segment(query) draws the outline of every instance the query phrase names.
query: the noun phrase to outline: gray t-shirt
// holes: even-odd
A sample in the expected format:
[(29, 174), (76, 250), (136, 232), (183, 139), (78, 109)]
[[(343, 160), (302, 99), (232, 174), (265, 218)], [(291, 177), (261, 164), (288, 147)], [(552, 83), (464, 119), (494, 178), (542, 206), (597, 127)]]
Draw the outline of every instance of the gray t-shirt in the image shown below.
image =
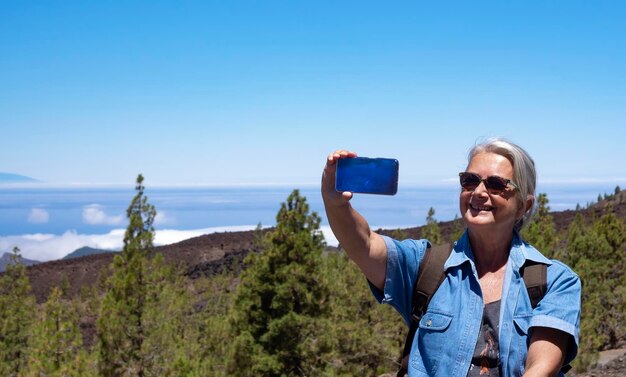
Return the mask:
[(481, 328), (467, 377), (500, 377), (499, 338), (498, 340), (499, 326), (500, 300), (486, 304), (484, 308)]

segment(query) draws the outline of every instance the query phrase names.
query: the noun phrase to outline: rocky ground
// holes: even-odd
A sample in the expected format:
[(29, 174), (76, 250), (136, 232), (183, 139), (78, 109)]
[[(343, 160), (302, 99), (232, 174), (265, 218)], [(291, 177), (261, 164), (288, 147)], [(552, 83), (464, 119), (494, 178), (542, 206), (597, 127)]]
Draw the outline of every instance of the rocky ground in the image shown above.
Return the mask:
[[(178, 265), (188, 277), (195, 278), (201, 275), (210, 276), (222, 270), (231, 268), (246, 255), (256, 249), (255, 242), (255, 235), (253, 231), (245, 232), (230, 232), (216, 233), (193, 238), (175, 244), (153, 248), (153, 253), (161, 253), (167, 261)], [(26, 268), (28, 273), (34, 295), (39, 303), (45, 301), (52, 287), (61, 285), (64, 279), (68, 279), (70, 295), (78, 295), (83, 287), (90, 287), (96, 284), (102, 274), (107, 274), (107, 268), (111, 263), (115, 253), (104, 253), (91, 255), (65, 260), (58, 260), (39, 264)]]
[(597, 366), (588, 372), (579, 374), (573, 373), (568, 373), (567, 376), (582, 377), (626, 377), (626, 348), (621, 348), (623, 349), (605, 351), (601, 353), (599, 362)]

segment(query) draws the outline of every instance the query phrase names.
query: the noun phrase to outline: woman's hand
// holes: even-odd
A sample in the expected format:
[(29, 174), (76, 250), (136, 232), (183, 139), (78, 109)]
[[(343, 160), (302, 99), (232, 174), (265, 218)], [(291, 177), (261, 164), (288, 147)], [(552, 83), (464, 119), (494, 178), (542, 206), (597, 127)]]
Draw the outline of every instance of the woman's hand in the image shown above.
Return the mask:
[(355, 152), (344, 150), (338, 150), (328, 155), (322, 178), (322, 182), (321, 187), (322, 195), (325, 205), (333, 207), (346, 205), (352, 197), (352, 192), (337, 192), (335, 189), (335, 176), (338, 160), (344, 158), (353, 158), (357, 156)]
[(367, 222), (350, 204), (352, 192), (336, 192), (335, 187), (335, 177), (337, 161), (343, 158), (352, 158), (358, 155), (354, 152), (343, 150), (338, 150), (328, 155), (322, 178), (321, 189), (327, 216), (330, 226), (337, 239), (350, 258), (358, 265), (368, 280), (378, 288), (383, 291), (386, 271), (387, 249), (384, 241), (381, 236), (376, 233), (372, 232)]

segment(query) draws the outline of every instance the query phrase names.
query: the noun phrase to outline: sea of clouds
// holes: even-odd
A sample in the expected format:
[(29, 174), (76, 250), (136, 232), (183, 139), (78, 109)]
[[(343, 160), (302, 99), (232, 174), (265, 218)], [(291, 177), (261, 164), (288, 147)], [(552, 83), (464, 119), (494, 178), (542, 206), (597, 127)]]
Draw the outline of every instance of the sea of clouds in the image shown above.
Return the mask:
[[(26, 258), (41, 261), (47, 261), (60, 259), (79, 248), (86, 246), (99, 249), (112, 250), (121, 250), (123, 246), (123, 240), (125, 229), (119, 228), (104, 234), (80, 234), (73, 230), (69, 230), (60, 235), (54, 234), (29, 234), (0, 237), (0, 250), (6, 252), (11, 251), (15, 247), (19, 247), (22, 256)], [(157, 246), (173, 244), (187, 239), (217, 232), (228, 232), (247, 231), (255, 229), (257, 225), (240, 225), (242, 226), (214, 227), (191, 230), (157, 229), (155, 233), (154, 245)], [(321, 229), (329, 246), (337, 246), (338, 242), (328, 226), (323, 226)]]
[[(0, 191), (1, 216), (0, 221), (4, 226), (5, 235), (0, 235), (0, 255), (18, 247), (25, 258), (41, 261), (58, 260), (82, 246), (110, 250), (120, 250), (123, 245), (123, 238), (127, 221), (125, 212), (127, 195), (122, 191), (106, 190), (94, 192), (57, 189), (26, 192), (12, 190)], [(250, 219), (273, 218), (277, 205), (281, 200), (283, 192), (251, 189), (190, 191), (157, 191), (154, 196), (159, 205), (154, 224), (156, 231), (154, 244), (158, 246), (172, 244), (191, 238), (217, 232), (253, 230), (257, 225), (216, 226), (228, 216), (231, 221), (234, 215), (239, 217), (242, 224), (249, 223)], [(370, 219), (372, 228), (395, 229), (421, 225), (430, 206), (435, 206), (438, 220), (451, 220), (458, 211), (456, 187), (405, 189), (393, 199), (362, 196), (353, 199), (354, 204)], [(551, 210), (573, 209), (577, 203), (584, 204), (595, 199), (598, 193), (610, 191), (610, 185), (559, 184), (546, 187), (550, 199)], [(323, 208), (317, 192), (305, 192), (311, 199), (312, 208), (323, 216)], [(328, 245), (336, 246), (338, 242), (328, 226), (321, 227)], [(191, 223), (183, 223), (192, 211), (204, 213), (206, 217)], [(53, 230), (52, 226), (59, 221), (64, 225)], [(71, 218), (71, 223), (62, 223), (66, 218)], [(210, 218), (214, 223), (206, 223), (205, 218)], [(21, 221), (23, 225), (11, 227)]]

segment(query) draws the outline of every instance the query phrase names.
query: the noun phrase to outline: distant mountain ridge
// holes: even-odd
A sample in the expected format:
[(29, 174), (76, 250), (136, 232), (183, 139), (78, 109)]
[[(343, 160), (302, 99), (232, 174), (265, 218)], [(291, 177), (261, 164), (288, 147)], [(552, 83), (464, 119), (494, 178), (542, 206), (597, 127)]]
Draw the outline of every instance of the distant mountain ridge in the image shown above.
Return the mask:
[(2, 172), (0, 172), (0, 183), (13, 183), (34, 182), (40, 182), (40, 181), (31, 177), (21, 175), (17, 174)]
[[(6, 266), (12, 263), (11, 262), (12, 253), (5, 252), (0, 259), (0, 272), (2, 272), (6, 270)], [(24, 258), (20, 256), (20, 260), (23, 265), (28, 266), (35, 265), (41, 263), (41, 262), (35, 260), (31, 260)]]
[(85, 246), (78, 249), (77, 249), (61, 259), (65, 260), (90, 255), (115, 252), (113, 251), (115, 250), (109, 250), (93, 248)]
[[(88, 247), (82, 247), (64, 256), (61, 260), (66, 260), (91, 255), (118, 252), (114, 250), (109, 250), (99, 249)], [(12, 253), (6, 251), (0, 258), (0, 273), (5, 271), (7, 265), (11, 263), (11, 259)], [(26, 266), (35, 265), (43, 262), (27, 259), (21, 256), (20, 257), (21, 263)]]

